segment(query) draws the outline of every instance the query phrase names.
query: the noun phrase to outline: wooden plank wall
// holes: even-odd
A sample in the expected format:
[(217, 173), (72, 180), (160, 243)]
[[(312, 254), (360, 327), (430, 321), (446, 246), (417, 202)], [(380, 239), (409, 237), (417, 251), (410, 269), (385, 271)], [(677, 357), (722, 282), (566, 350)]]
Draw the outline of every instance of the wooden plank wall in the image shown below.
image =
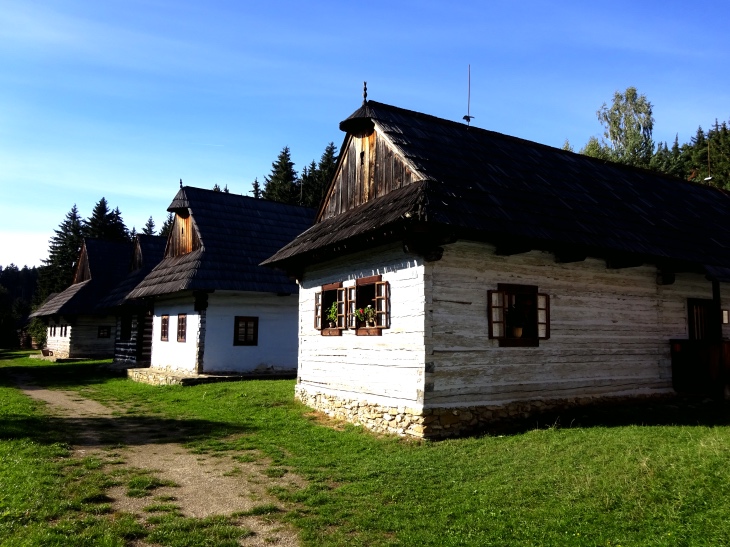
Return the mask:
[(165, 257), (169, 257), (178, 256), (192, 252), (192, 250), (199, 248), (199, 241), (193, 225), (192, 216), (189, 214), (183, 214), (177, 213), (175, 216), (174, 224), (168, 239)]
[[(114, 347), (116, 336), (116, 318), (112, 316), (99, 317), (95, 316), (78, 316), (72, 328), (69, 329), (69, 342), (70, 346), (69, 357), (79, 357), (112, 358), (114, 355)], [(98, 338), (98, 326), (109, 326), (110, 330), (110, 338)]]
[(392, 147), (386, 138), (375, 131), (369, 135), (352, 136), (347, 143), (340, 169), (336, 175), (334, 184), (324, 206), (322, 219), (334, 216), (417, 180), (416, 176)]
[[(433, 391), (427, 393), (426, 406), (457, 406), (499, 403), (518, 400), (648, 392), (672, 389), (669, 338), (686, 337), (686, 301), (688, 297), (711, 298), (711, 283), (699, 274), (678, 274), (674, 286), (656, 285), (656, 267), (650, 266), (612, 270), (606, 269), (605, 262), (595, 259), (569, 264), (556, 264), (551, 253), (534, 252), (506, 257), (494, 255), (494, 248), (484, 244), (459, 242), (448, 246), (441, 261), (430, 263), (431, 284), (427, 286), (426, 359), (434, 364)], [(534, 284), (550, 295), (551, 337), (536, 348), (499, 348), (496, 340), (488, 340), (487, 289), (496, 289), (498, 283)]]
[[(424, 379), (424, 299), (423, 278), (424, 268), (419, 258), (404, 254), (401, 245), (378, 248), (368, 253), (360, 253), (340, 260), (318, 265), (307, 271), (305, 278), (300, 280), (299, 303), (299, 363), (298, 374), (300, 386), (312, 393), (326, 393), (388, 405), (416, 407), (422, 402)], [(323, 336), (314, 327), (314, 295), (324, 283), (343, 282), (344, 287), (354, 285), (355, 278), (382, 274), (382, 280), (390, 282), (391, 328), (383, 330), (383, 336), (356, 336), (353, 330), (345, 330), (342, 336)]]

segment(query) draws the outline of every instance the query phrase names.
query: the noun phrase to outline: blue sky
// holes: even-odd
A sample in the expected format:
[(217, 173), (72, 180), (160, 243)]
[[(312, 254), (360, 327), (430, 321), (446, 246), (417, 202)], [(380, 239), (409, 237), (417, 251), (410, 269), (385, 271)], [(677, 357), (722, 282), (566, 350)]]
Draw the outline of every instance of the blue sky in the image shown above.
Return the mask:
[(47, 256), (48, 240), (75, 203), (84, 218), (102, 196), (120, 210), (127, 225), (140, 229), (151, 214), (159, 228), (182, 177), (184, 184), (209, 188), (227, 185), (232, 193), (249, 193), (254, 177), (262, 181), (282, 147), (289, 145), (297, 170), (320, 156), (328, 142), (342, 143), (338, 123), (361, 105), (363, 81), (367, 79), (370, 99), (458, 121), (466, 113), (467, 67), (471, 63), (471, 109), (473, 125), (558, 147), (568, 138), (576, 149), (602, 131), (594, 112), (617, 91), (633, 85), (654, 104), (655, 140), (687, 142), (699, 127), (730, 119), (729, 50), (723, 29), (730, 17), (730, 3), (714, 0), (700, 5), (684, 2), (426, 1), (354, 2), (127, 0), (121, 2), (0, 0), (0, 264), (37, 265)]

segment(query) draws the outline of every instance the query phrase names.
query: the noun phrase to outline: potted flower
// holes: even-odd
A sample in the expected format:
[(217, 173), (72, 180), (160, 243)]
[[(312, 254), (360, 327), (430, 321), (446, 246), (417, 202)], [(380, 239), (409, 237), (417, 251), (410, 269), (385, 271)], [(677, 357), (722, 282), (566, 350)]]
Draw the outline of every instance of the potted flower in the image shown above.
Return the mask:
[(513, 304), (508, 307), (506, 313), (506, 319), (507, 327), (511, 328), (513, 338), (521, 338), (523, 334), (523, 330), (526, 322), (526, 315), (523, 309)]
[(355, 311), (355, 315), (358, 321), (365, 323), (369, 327), (375, 327), (375, 311), (370, 304), (364, 308), (357, 308)]
[(326, 311), (326, 320), (327, 318), (329, 328), (336, 328), (338, 319), (338, 305), (337, 301), (333, 301), (331, 305)]

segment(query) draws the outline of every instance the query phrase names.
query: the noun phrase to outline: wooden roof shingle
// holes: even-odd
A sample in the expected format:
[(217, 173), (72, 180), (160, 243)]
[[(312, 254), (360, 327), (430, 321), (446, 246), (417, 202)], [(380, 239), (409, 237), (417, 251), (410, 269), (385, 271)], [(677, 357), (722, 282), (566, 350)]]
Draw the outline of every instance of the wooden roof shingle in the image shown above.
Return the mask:
[[(132, 243), (125, 241), (113, 241), (85, 238), (81, 249), (75, 277), (78, 280), (65, 290), (49, 297), (30, 317), (38, 317), (57, 315), (72, 316), (79, 315), (93, 315), (103, 312), (97, 306), (121, 280), (126, 275), (132, 252)], [(88, 268), (88, 278), (85, 272), (86, 268)]]
[(131, 299), (172, 293), (187, 290), (199, 291), (232, 290), (278, 293), (297, 293), (297, 285), (282, 272), (259, 266), (260, 262), (311, 226), (315, 213), (312, 209), (244, 196), (192, 187), (182, 187), (174, 198), (167, 211), (190, 213), (201, 243), (200, 248), (177, 256), (167, 256), (128, 294)]
[(324, 218), (268, 259), (264, 263), (285, 268), (303, 265), (367, 246), (369, 242), (395, 239), (428, 228), (451, 237), (495, 242), (518, 241), (533, 249), (567, 249), (601, 257), (619, 253), (649, 261), (730, 269), (730, 194), (726, 191), (653, 172), (611, 163), (514, 137), (371, 101), (339, 125), (349, 135), (373, 130), (385, 136), (397, 154), (406, 159), (418, 175), (414, 182), (331, 218)]

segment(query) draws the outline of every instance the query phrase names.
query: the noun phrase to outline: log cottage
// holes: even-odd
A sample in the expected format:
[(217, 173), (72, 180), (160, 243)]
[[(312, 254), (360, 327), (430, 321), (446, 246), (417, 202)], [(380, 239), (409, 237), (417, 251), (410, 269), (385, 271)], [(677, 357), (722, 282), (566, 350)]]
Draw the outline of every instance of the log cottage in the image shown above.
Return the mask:
[(261, 261), (311, 225), (315, 213), (311, 209), (222, 192), (182, 186), (168, 209), (175, 216), (162, 261), (127, 295), (134, 299), (151, 299), (154, 304), (152, 331), (151, 371), (144, 374), (158, 374), (159, 379), (165, 372), (184, 375), (232, 373), (249, 375), (295, 373), (297, 360), (298, 286), (284, 274), (258, 265)]
[(339, 126), (346, 134), (336, 172), (313, 226), (264, 262), (287, 271), (299, 281), (299, 363), (296, 396), (311, 407), (382, 432), (431, 437), (453, 435), (503, 417), (611, 397), (635, 397), (684, 390), (720, 393), (726, 385), (724, 366), (730, 356), (726, 341), (730, 292), (730, 195), (722, 190), (612, 163), (368, 100)]
[(114, 362), (134, 366), (144, 367), (150, 365), (152, 341), (152, 309), (151, 302), (140, 299), (132, 299), (127, 296), (163, 258), (167, 237), (141, 234), (137, 234), (133, 243), (134, 249), (127, 276), (98, 304), (98, 308), (116, 316), (116, 332), (114, 350)]
[(31, 316), (42, 318), (47, 324), (47, 341), (44, 353), (55, 358), (109, 358), (113, 356), (116, 333), (116, 318), (113, 312), (99, 308), (98, 304), (126, 275), (132, 249), (131, 243), (124, 241), (110, 241), (98, 239), (85, 238), (80, 253), (75, 271), (72, 285), (62, 292), (51, 295)]

